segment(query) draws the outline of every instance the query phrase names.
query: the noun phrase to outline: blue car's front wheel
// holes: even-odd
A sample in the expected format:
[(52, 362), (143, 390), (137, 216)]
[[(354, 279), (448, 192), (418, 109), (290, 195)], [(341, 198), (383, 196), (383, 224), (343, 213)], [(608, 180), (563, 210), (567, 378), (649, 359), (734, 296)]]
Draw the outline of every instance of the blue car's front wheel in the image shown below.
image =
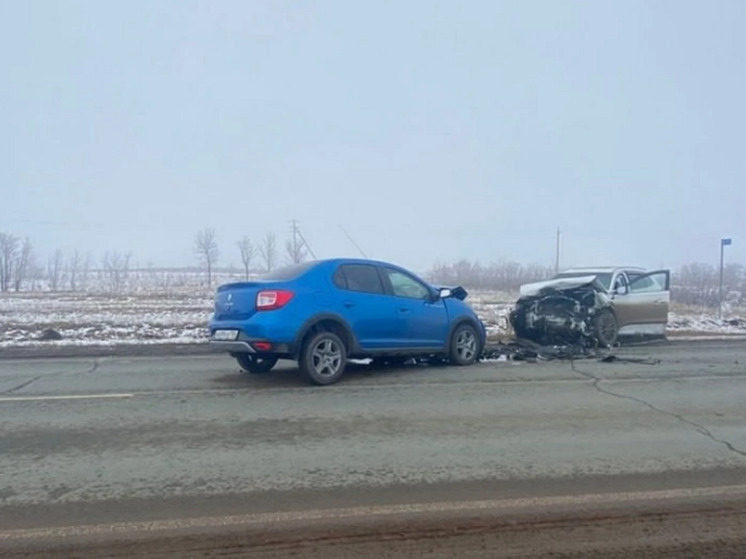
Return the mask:
[(479, 340), (476, 329), (468, 323), (464, 323), (459, 325), (454, 331), (451, 339), (449, 351), (449, 359), (452, 364), (461, 366), (473, 364), (478, 357), (479, 349)]

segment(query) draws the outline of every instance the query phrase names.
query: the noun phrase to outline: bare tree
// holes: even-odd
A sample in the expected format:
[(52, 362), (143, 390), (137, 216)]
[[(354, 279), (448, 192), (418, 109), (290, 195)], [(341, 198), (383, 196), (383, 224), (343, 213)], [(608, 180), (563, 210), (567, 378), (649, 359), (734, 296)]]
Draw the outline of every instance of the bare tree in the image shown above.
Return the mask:
[(30, 287), (31, 291), (36, 291), (41, 290), (45, 279), (44, 268), (32, 257), (29, 264), (27, 276), (30, 281)]
[(125, 286), (129, 271), (129, 266), (132, 254), (130, 252), (122, 254), (116, 251), (104, 253), (103, 266), (105, 277), (107, 281), (109, 290), (115, 293), (120, 292)]
[(62, 283), (63, 267), (64, 264), (63, 259), (63, 252), (61, 249), (57, 249), (53, 256), (49, 257), (47, 263), (47, 274), (49, 281), (51, 290), (56, 291), (60, 288)]
[(211, 288), (212, 282), (212, 270), (219, 257), (219, 249), (217, 244), (215, 232), (213, 228), (206, 228), (197, 233), (195, 238), (193, 250), (195, 254), (200, 260), (201, 264), (205, 267), (207, 274), (207, 278), (208, 288)]
[(245, 274), (245, 278), (248, 282), (250, 271), (250, 266), (255, 254), (255, 249), (250, 239), (246, 236), (243, 236), (237, 243), (241, 255), (241, 259), (244, 267)]
[(30, 240), (27, 236), (24, 240), (20, 250), (17, 255), (17, 261), (14, 270), (14, 289), (16, 292), (20, 291), (23, 283), (26, 279), (30, 268), (32, 265), (32, 245)]
[(90, 271), (92, 259), (91, 254), (87, 253), (83, 262), (80, 270), (79, 281), (75, 282), (79, 284), (81, 290), (85, 290), (87, 287)]
[(271, 272), (274, 268), (276, 263), (277, 255), (276, 238), (275, 234), (270, 232), (265, 235), (260, 248), (260, 253), (261, 257), (264, 262), (267, 272)]
[(11, 284), (18, 256), (19, 246), (19, 238), (13, 235), (6, 233), (0, 233), (0, 291), (7, 292)]
[(82, 261), (82, 257), (79, 251), (76, 248), (69, 257), (67, 266), (70, 289), (75, 292), (78, 287), (78, 282)]

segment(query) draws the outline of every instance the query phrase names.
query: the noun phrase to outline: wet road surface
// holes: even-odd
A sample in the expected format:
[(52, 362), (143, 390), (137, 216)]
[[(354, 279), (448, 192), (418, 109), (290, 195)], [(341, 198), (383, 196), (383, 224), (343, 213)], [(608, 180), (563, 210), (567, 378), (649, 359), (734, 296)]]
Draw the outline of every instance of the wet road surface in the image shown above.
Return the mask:
[[(289, 548), (330, 557), (352, 548), (361, 553), (442, 554), (503, 552), (540, 554), (540, 547), (522, 548), (521, 540), (547, 543), (549, 552), (585, 540), (584, 549), (567, 547), (566, 553), (614, 553), (624, 548), (594, 549), (594, 545), (622, 544), (617, 534), (660, 536), (650, 549), (674, 551), (712, 545), (707, 553), (729, 556), (731, 546), (743, 545), (746, 467), (746, 342), (703, 342), (632, 348), (618, 352), (618, 362), (483, 363), (470, 368), (420, 367), (377, 369), (357, 365), (336, 386), (309, 387), (290, 363), (267, 375), (241, 375), (235, 362), (221, 355), (201, 356), (0, 360), (0, 548), (9, 552), (70, 553), (111, 554), (111, 541), (133, 554), (174, 552), (174, 556), (203, 556), (225, 548), (280, 557)], [(701, 528), (681, 531), (690, 522)], [(664, 538), (663, 526), (675, 530)]]

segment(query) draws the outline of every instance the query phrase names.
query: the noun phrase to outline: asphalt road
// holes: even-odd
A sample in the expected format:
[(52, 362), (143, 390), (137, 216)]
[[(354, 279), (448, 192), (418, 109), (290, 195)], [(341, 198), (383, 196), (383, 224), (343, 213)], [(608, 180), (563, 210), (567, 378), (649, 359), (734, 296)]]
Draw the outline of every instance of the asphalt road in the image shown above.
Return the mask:
[(0, 360), (0, 548), (8, 554), (101, 556), (158, 554), (202, 557), (221, 550), (272, 557), (296, 553), (322, 557), (405, 555), (412, 556), (536, 556), (546, 552), (612, 556), (635, 550), (648, 556), (746, 556), (746, 342), (700, 342), (641, 347), (620, 351), (616, 362), (483, 363), (473, 367), (353, 368), (337, 386), (309, 387), (291, 365), (265, 375), (242, 375), (232, 360), (221, 355), (201, 356)]

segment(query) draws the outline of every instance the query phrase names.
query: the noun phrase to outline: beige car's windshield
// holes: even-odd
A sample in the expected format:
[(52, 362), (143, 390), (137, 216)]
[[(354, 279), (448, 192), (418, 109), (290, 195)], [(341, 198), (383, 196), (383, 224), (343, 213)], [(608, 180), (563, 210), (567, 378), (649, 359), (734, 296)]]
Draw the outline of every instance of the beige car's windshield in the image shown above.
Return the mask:
[(608, 291), (610, 288), (611, 281), (611, 277), (612, 277), (610, 273), (580, 273), (564, 273), (556, 275), (554, 279), (565, 278), (569, 278), (586, 277), (590, 275), (594, 275), (599, 283)]

